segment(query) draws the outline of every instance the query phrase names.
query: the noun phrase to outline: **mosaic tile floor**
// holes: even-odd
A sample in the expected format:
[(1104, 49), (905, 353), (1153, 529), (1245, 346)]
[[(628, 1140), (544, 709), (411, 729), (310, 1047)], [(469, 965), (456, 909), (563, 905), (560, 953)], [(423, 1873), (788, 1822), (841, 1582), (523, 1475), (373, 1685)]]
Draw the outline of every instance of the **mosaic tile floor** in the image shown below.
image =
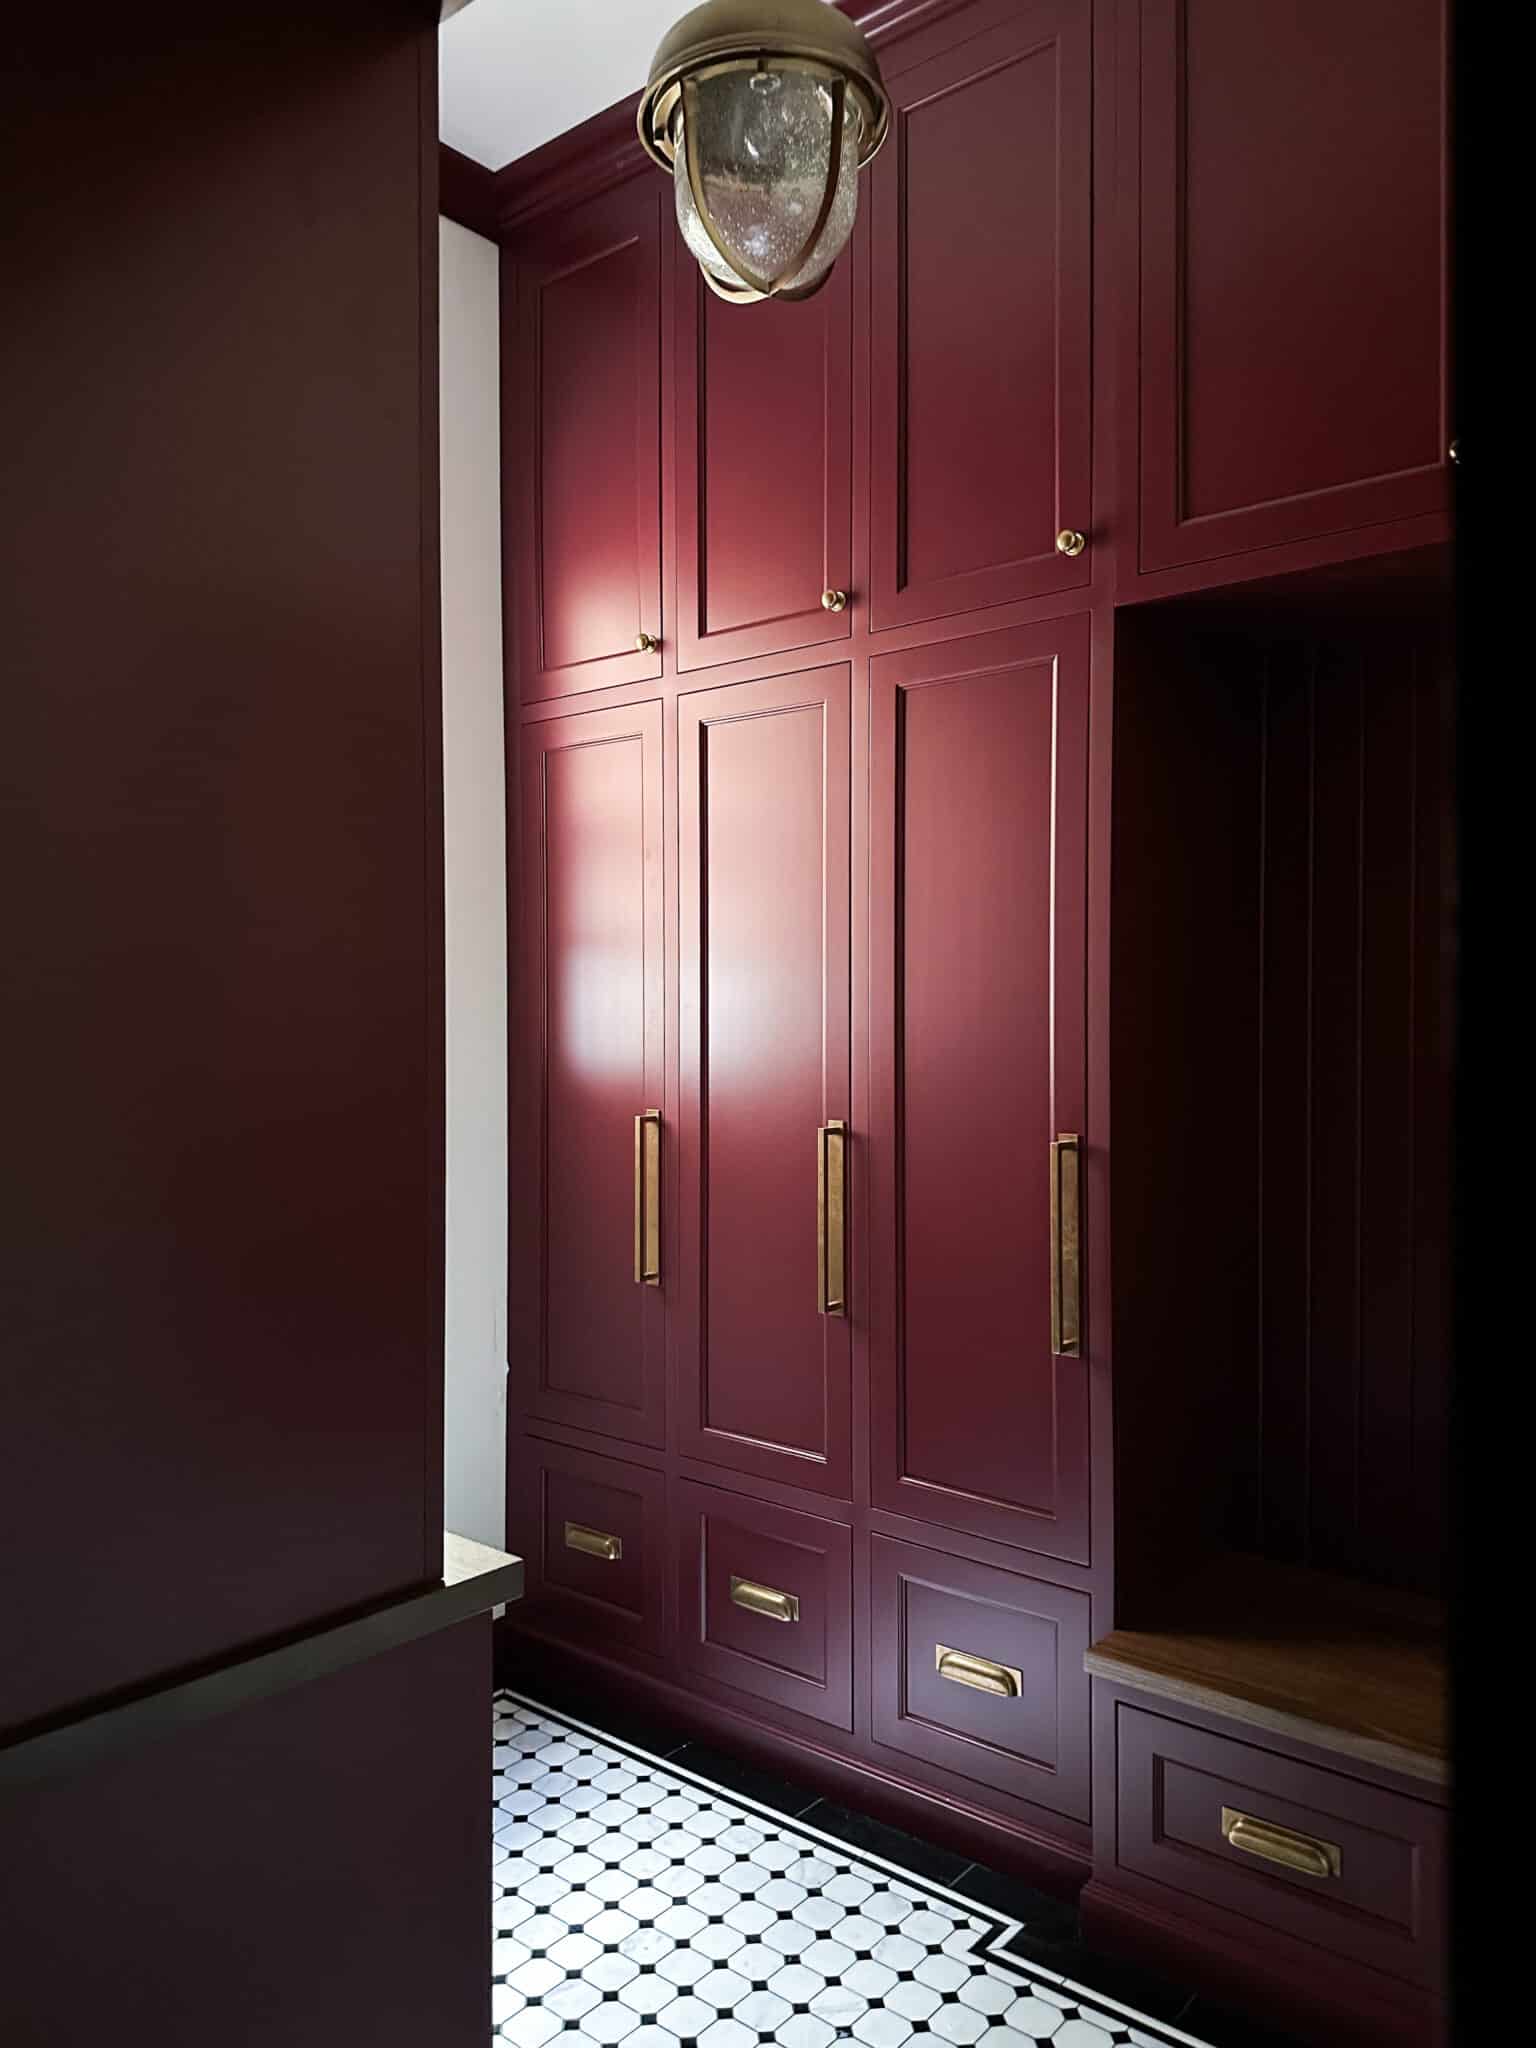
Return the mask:
[(523, 2048), (827, 2048), (838, 2040), (878, 2048), (1205, 2048), (1198, 2038), (1000, 1950), (1019, 1924), (871, 1854), (505, 1690), (494, 1701), (493, 2038)]

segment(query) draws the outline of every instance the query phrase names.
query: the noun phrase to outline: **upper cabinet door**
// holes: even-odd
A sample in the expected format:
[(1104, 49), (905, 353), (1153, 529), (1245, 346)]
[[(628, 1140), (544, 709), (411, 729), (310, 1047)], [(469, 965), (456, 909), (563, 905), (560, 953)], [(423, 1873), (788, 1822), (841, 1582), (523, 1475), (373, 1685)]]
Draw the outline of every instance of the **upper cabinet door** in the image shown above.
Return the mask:
[(677, 398), (679, 593), (679, 666), (686, 669), (846, 639), (852, 613), (823, 605), (823, 593), (849, 594), (851, 575), (851, 260), (845, 256), (817, 296), (803, 303), (772, 301), (745, 309), (725, 304), (705, 286), (695, 262), (679, 263)]
[(564, 212), (519, 247), (515, 269), (515, 347), (510, 353), (505, 395), (506, 414), (517, 421), (516, 502), (508, 521), (509, 585), (516, 595), (509, 627), (523, 702), (656, 679), (662, 674), (660, 649), (636, 646), (641, 639), (662, 640), (660, 508), (660, 236), (663, 183), (651, 175)]
[(1442, 0), (1145, 0), (1141, 10), (1140, 284), (1142, 571), (1160, 570), (1446, 509), (1445, 24)]
[(665, 1320), (667, 1233), (660, 1207), (671, 1175), (667, 1119), (637, 1127), (648, 1111), (664, 1111), (662, 710), (654, 701), (625, 710), (592, 712), (526, 724), (520, 733), (522, 866), (520, 1138), (512, 1156), (529, 1168), (511, 1186), (512, 1310), (518, 1327), (510, 1351), (514, 1385), (528, 1416), (658, 1447), (665, 1442)]
[(877, 657), (872, 664), (870, 977), (871, 1101), (867, 1179), (872, 1210), (869, 1302), (874, 1505), (1079, 1564), (1089, 1561), (1087, 1358), (1053, 1352), (1051, 1142), (1067, 1134), (1084, 1140), (1088, 623), (1080, 617)]
[[(984, 14), (1002, 23), (977, 35), (974, 9), (953, 18), (956, 47), (891, 80), (895, 128), (871, 172), (873, 259), (872, 627), (882, 629), (1084, 586), (1090, 577), (1091, 9), (1080, 0), (1031, 0)], [(1072, 556), (1055, 545), (1063, 529), (1089, 535), (1089, 549)]]
[(851, 1258), (847, 1214), (838, 1233), (836, 1192), (860, 1171), (857, 1131), (823, 1142), (821, 1132), (850, 1116), (850, 678), (844, 666), (684, 695), (679, 702), (679, 1270), (674, 1305), (679, 1450), (730, 1468), (848, 1499), (851, 1488), (851, 1289), (832, 1286), (845, 1312), (822, 1313), (823, 1235)]

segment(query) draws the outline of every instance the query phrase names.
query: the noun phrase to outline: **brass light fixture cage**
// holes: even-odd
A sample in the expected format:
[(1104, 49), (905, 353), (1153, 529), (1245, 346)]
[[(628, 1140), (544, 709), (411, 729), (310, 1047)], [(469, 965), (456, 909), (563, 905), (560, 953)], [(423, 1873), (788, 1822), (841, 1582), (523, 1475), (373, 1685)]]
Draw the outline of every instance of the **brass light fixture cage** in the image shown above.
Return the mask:
[(851, 108), (858, 116), (858, 170), (862, 170), (883, 144), (889, 127), (890, 105), (875, 58), (861, 29), (826, 0), (708, 0), (677, 21), (658, 47), (636, 119), (641, 142), (654, 162), (668, 173), (674, 172), (681, 129), (686, 171), (699, 221), (726, 267), (741, 276), (745, 265), (726, 245), (713, 220), (689, 138), (688, 105), (700, 82), (731, 71), (799, 71), (823, 81), (833, 104), (826, 188), (816, 220), (802, 247), (775, 278), (751, 277), (738, 287), (701, 265), (707, 283), (720, 297), (739, 303), (771, 297), (809, 298), (825, 282), (832, 265), (807, 288), (788, 290), (787, 283), (810, 258), (826, 225), (835, 198), (845, 126)]

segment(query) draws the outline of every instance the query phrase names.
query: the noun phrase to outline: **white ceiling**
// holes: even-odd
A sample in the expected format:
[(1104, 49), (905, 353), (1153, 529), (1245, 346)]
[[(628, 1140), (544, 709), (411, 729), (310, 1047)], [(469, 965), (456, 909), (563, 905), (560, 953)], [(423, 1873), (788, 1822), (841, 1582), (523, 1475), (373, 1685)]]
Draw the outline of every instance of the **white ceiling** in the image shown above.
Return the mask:
[(475, 0), (442, 24), (440, 31), (440, 139), (487, 167), (496, 169), (578, 124), (644, 84), (655, 47), (671, 24), (689, 9), (690, 0)]
[(440, 30), (440, 139), (487, 167), (496, 170), (633, 92), (638, 100), (655, 49), (665, 32), (696, 0), (473, 0), (444, 22)]

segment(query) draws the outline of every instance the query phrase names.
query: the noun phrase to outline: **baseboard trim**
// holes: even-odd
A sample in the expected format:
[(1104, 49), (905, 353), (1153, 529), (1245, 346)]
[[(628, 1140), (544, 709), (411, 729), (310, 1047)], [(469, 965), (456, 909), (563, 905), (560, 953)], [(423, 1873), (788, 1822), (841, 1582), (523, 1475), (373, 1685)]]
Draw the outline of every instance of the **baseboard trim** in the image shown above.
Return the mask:
[(863, 1758), (846, 1755), (807, 1736), (793, 1735), (719, 1702), (546, 1633), (530, 1622), (509, 1620), (496, 1629), (496, 1680), (539, 1698), (541, 1680), (553, 1689), (547, 1704), (580, 1714), (583, 1700), (665, 1719), (701, 1741), (728, 1745), (758, 1767), (772, 1769), (805, 1783), (812, 1792), (988, 1865), (1018, 1875), (1044, 1892), (1071, 1899), (1091, 1873), (1091, 1857), (1058, 1839), (911, 1780)]
[(1328, 2043), (1328, 2048), (1443, 2048), (1447, 2023), (1444, 2005), (1428, 1991), (1400, 1985), (1266, 1928), (1256, 1928), (1247, 1940), (1091, 1877), (1079, 1899), (1083, 1936), (1091, 1945), (1187, 1978), (1212, 2000), (1280, 2029), (1301, 2029), (1301, 2039)]

